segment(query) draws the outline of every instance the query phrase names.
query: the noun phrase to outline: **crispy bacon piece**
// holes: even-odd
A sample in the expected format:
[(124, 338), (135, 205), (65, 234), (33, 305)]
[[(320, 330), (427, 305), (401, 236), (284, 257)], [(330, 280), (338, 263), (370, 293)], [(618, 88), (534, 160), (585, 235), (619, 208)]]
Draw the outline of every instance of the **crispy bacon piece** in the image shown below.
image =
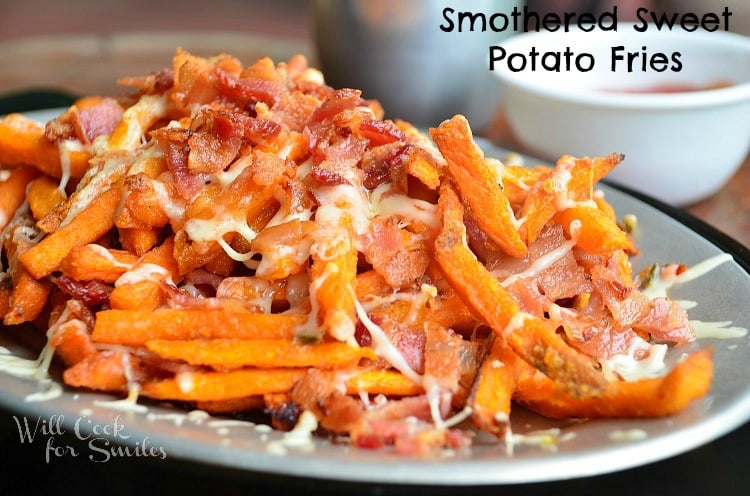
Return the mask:
[(634, 330), (646, 338), (652, 337), (660, 341), (678, 344), (689, 342), (695, 339), (694, 333), (689, 323), (687, 312), (676, 302), (660, 297), (650, 301), (645, 315), (632, 325)]
[(110, 134), (121, 119), (124, 111), (118, 102), (111, 98), (101, 98), (96, 104), (79, 108), (75, 104), (58, 117), (48, 122), (45, 128), (45, 136), (51, 141), (62, 139), (76, 139), (86, 145), (90, 145), (97, 136)]
[(112, 286), (95, 280), (85, 281), (77, 281), (65, 275), (60, 275), (54, 279), (55, 284), (66, 294), (82, 302), (88, 307), (98, 307), (107, 303), (113, 288)]
[(338, 114), (346, 110), (354, 108), (362, 103), (361, 95), (361, 91), (352, 89), (341, 89), (335, 91), (334, 95), (325, 101), (314, 111), (309, 120), (309, 124), (317, 124), (326, 121), (330, 121)]
[(410, 153), (414, 150), (414, 146), (410, 144), (404, 144), (399, 141), (369, 149), (363, 154), (361, 166), (365, 173), (363, 181), (363, 186), (369, 189), (373, 189), (389, 180), (395, 183), (400, 183), (404, 176), (403, 168)]
[(189, 140), (193, 132), (187, 129), (177, 128), (160, 128), (151, 133), (152, 138), (163, 144), (166, 150), (167, 167), (172, 174), (177, 192), (183, 199), (189, 199), (196, 195), (204, 185), (208, 176), (202, 173), (191, 173), (189, 166), (190, 147)]
[(378, 146), (400, 141), (404, 141), (406, 137), (405, 133), (398, 128), (392, 121), (387, 121), (371, 119), (364, 119), (359, 126), (359, 131), (361, 135), (369, 140), (371, 146)]
[(118, 85), (137, 88), (142, 94), (161, 94), (172, 88), (174, 84), (174, 73), (172, 68), (165, 68), (145, 76), (139, 77), (126, 77), (118, 80)]
[(245, 77), (237, 78), (218, 68), (214, 70), (219, 91), (225, 96), (237, 103), (238, 107), (245, 108), (251, 103), (260, 101), (265, 103), (270, 106), (274, 105), (288, 90), (282, 83), (272, 80), (267, 80), (254, 77)]
[(83, 143), (92, 143), (97, 136), (110, 134), (121, 119), (123, 114), (123, 109), (116, 101), (110, 98), (104, 98), (100, 103), (94, 106), (82, 109), (78, 112), (77, 133), (80, 133)]
[(366, 141), (350, 134), (342, 138), (332, 140), (326, 143), (320, 141), (316, 141), (317, 152), (314, 156), (318, 157), (319, 161), (314, 161), (312, 169), (312, 175), (319, 183), (330, 185), (350, 183), (354, 184), (358, 182), (354, 169), (361, 160), (366, 150)]
[(395, 288), (401, 288), (415, 284), (424, 274), (429, 262), (429, 255), (427, 251), (427, 244), (423, 238), (399, 227), (399, 220), (393, 216), (381, 216), (373, 220), (367, 233), (362, 236), (363, 253), (366, 259), (373, 267), (379, 273), (384, 277), (388, 284)]
[(221, 94), (215, 69), (220, 69), (231, 74), (238, 75), (241, 69), (241, 65), (238, 60), (228, 55), (221, 55), (210, 60), (194, 56), (182, 50), (178, 50), (173, 60), (174, 85), (171, 94), (172, 100), (178, 108), (189, 114), (192, 106), (208, 104), (218, 99)]

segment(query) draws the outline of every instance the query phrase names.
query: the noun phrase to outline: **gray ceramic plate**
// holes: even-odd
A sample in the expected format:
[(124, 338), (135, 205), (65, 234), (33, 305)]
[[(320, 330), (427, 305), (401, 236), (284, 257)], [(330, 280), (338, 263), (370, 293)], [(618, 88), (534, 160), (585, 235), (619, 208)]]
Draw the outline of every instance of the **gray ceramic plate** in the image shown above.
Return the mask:
[[(319, 440), (312, 451), (289, 449), (282, 457), (268, 448), (282, 436), (251, 423), (210, 419), (163, 405), (150, 405), (147, 413), (123, 412), (95, 405), (95, 401), (114, 399), (109, 396), (66, 389), (57, 399), (39, 402), (26, 401), (27, 396), (38, 391), (38, 383), (0, 373), (0, 406), (30, 420), (60, 418), (63, 430), (92, 442), (86, 455), (101, 458), (114, 446), (129, 447), (134, 456), (162, 457), (211, 466), (270, 474), (318, 478), (342, 481), (437, 485), (482, 485), (557, 480), (607, 473), (664, 459), (703, 445), (739, 427), (750, 418), (750, 337), (722, 340), (701, 340), (692, 347), (714, 346), (715, 368), (714, 388), (706, 398), (693, 403), (685, 412), (669, 418), (648, 420), (609, 420), (569, 423), (551, 422), (517, 408), (512, 418), (514, 433), (527, 434), (550, 428), (560, 428), (561, 436), (554, 451), (535, 445), (519, 445), (510, 456), (503, 443), (480, 437), (469, 455), (456, 455), (430, 460), (408, 459), (381, 451), (359, 450)], [(679, 262), (691, 265), (728, 250), (735, 256), (735, 262), (727, 262), (698, 280), (673, 289), (672, 297), (699, 302), (690, 312), (691, 318), (706, 321), (733, 321), (736, 326), (750, 328), (750, 277), (746, 269), (750, 266), (747, 250), (687, 217), (680, 221), (680, 212), (664, 213), (668, 207), (655, 207), (615, 188), (602, 187), (619, 216), (629, 213), (639, 218), (637, 241), (643, 253), (633, 261), (637, 270), (654, 262)], [(30, 359), (37, 355), (17, 334), (5, 331), (0, 336), (0, 345)], [(485, 144), (488, 155), (503, 158), (507, 152)], [(42, 120), (50, 114), (35, 114)]]

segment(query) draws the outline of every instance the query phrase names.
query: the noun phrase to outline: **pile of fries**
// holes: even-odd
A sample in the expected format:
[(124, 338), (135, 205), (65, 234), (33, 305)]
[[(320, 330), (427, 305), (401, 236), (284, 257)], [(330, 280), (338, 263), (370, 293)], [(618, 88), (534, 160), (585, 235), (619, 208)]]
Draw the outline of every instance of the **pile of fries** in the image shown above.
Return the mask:
[(501, 438), (508, 435), (512, 403), (553, 418), (669, 416), (708, 392), (713, 374), (710, 352), (698, 351), (658, 375), (631, 380), (606, 365), (610, 358), (629, 354), (634, 363), (647, 358), (658, 343), (680, 344), (694, 339), (685, 312), (666, 298), (649, 299), (640, 292), (628, 258), (637, 249), (595, 184), (623, 159), (618, 154), (594, 159), (563, 156), (553, 168), (509, 165), (483, 155), (462, 115), (446, 120), (426, 135), (406, 122), (385, 119), (382, 107), (351, 89), (332, 89), (300, 55), (278, 65), (266, 57), (247, 67), (228, 54), (206, 59), (178, 50), (169, 69), (120, 81), (132, 94), (116, 98), (86, 97), (44, 126), (15, 113), (0, 119), (0, 220), (3, 266), (0, 308), (6, 326), (32, 322), (47, 333), (48, 342), (64, 365), (63, 380), (68, 386), (166, 400), (218, 414), (265, 410), (277, 428), (291, 428), (303, 412), (312, 412), (324, 432), (363, 447), (395, 446), (397, 452), (418, 453), (470, 445), (466, 422)]

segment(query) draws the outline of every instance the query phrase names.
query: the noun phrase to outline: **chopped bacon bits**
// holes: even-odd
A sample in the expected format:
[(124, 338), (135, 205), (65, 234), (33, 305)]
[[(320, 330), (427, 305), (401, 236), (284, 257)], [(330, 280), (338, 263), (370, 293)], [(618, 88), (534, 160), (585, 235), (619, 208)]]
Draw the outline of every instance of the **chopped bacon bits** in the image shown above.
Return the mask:
[(46, 124), (45, 135), (49, 141), (71, 139), (76, 139), (84, 145), (90, 145), (98, 136), (110, 134), (114, 128), (121, 120), (124, 110), (118, 102), (111, 98), (102, 98), (95, 104), (81, 108), (76, 105), (72, 106), (57, 118), (50, 121)]
[[(24, 309), (24, 300), (36, 299), (58, 327), (50, 341), (68, 365), (63, 377), (69, 385), (120, 392), (136, 381), (143, 396), (211, 408), (216, 412), (264, 408), (274, 427), (336, 436), (358, 447), (419, 456), (467, 448), (473, 439), (464, 429), (470, 424), (500, 438), (507, 432), (511, 403), (521, 395), (542, 399), (541, 412), (563, 408), (619, 416), (638, 401), (661, 404), (664, 396), (699, 397), (710, 381), (710, 366), (696, 382), (678, 380), (653, 388), (652, 396), (631, 394), (644, 384), (609, 379), (606, 361), (615, 356), (636, 361), (650, 355), (641, 345), (683, 344), (695, 339), (686, 310), (667, 298), (649, 296), (633, 279), (628, 256), (637, 251), (603, 197), (594, 195), (594, 184), (623, 159), (619, 154), (597, 159), (564, 156), (553, 169), (513, 166), (485, 156), (462, 115), (447, 120), (428, 134), (405, 122), (384, 120), (384, 109), (354, 88), (332, 89), (301, 55), (277, 64), (265, 57), (246, 67), (229, 54), (204, 59), (178, 49), (169, 69), (120, 81), (137, 93), (119, 100), (96, 97), (83, 99), (35, 132), (24, 154), (0, 141), (0, 154), (14, 158), (2, 187), (17, 191), (17, 205), (0, 216), (7, 221), (3, 249), (9, 272), (0, 281), (6, 307)], [(29, 156), (64, 162), (64, 139), (85, 151), (85, 175), (67, 189), (73, 194), (38, 219), (24, 210), (31, 180), (55, 189), (63, 167), (38, 167)], [(673, 280), (687, 267), (671, 263), (648, 277)], [(44, 285), (44, 298), (21, 294), (34, 285)], [(672, 392), (673, 383), (694, 384), (695, 390)]]
[(384, 121), (372, 119), (365, 119), (360, 123), (359, 130), (362, 136), (368, 139), (373, 147), (405, 140), (405, 134), (391, 121)]
[(65, 275), (60, 275), (54, 279), (57, 286), (66, 294), (82, 302), (88, 307), (99, 307), (107, 303), (113, 288), (112, 286), (95, 280), (87, 281), (77, 281)]

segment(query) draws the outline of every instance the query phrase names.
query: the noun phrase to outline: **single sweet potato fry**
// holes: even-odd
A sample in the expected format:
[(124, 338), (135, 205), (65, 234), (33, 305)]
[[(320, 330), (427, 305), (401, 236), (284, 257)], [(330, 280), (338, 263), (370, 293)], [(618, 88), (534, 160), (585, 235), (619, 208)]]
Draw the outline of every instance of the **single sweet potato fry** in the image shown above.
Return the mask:
[(188, 372), (169, 379), (145, 381), (142, 386), (141, 395), (156, 399), (182, 401), (224, 401), (264, 394), (285, 392), (291, 390), (295, 383), (306, 373), (306, 369), (239, 369), (226, 372)]
[(126, 366), (129, 366), (130, 354), (116, 351), (101, 351), (87, 356), (63, 372), (63, 380), (68, 386), (104, 391), (115, 392), (126, 391), (128, 380), (126, 374)]
[(88, 244), (72, 248), (65, 258), (60, 262), (59, 271), (75, 280), (82, 281), (96, 280), (107, 283), (113, 283), (125, 272), (134, 266), (139, 259), (138, 255), (126, 250), (109, 249), (97, 244)]
[(347, 376), (346, 383), (347, 393), (355, 395), (362, 393), (377, 394), (383, 394), (387, 396), (411, 396), (422, 394), (424, 390), (421, 385), (417, 384), (406, 376), (398, 372), (389, 370), (374, 370), (364, 370), (345, 375)]
[(312, 261), (311, 272), (311, 298), (316, 299), (313, 308), (317, 307), (318, 313), (317, 318), (323, 332), (341, 341), (347, 341), (353, 337), (356, 323), (355, 296), (357, 263), (358, 257), (351, 229), (351, 219), (342, 216), (341, 225), (324, 228), (313, 234), (313, 244), (311, 248)]
[(57, 355), (62, 358), (63, 362), (69, 367), (74, 365), (88, 357), (97, 353), (97, 351), (91, 340), (89, 331), (84, 323), (80, 320), (76, 319), (72, 319), (61, 324), (55, 331), (50, 341), (50, 345), (54, 348)]
[(150, 339), (196, 339), (219, 338), (255, 339), (293, 339), (295, 335), (295, 328), (307, 321), (305, 315), (279, 314), (267, 314), (210, 309), (178, 309), (164, 308), (153, 311), (143, 310), (106, 310), (98, 312), (92, 335), (94, 342), (142, 346)]
[(495, 339), (481, 366), (473, 386), (468, 403), (472, 410), (472, 421), (476, 427), (498, 437), (505, 436), (510, 422), (511, 403), (519, 373), (513, 351), (500, 339)]
[[(571, 238), (576, 239), (576, 245), (588, 253), (607, 256), (618, 250), (631, 250), (634, 245), (632, 240), (607, 213), (595, 207), (585, 206), (575, 206), (556, 214), (556, 219), (563, 227)], [(571, 224), (575, 221), (579, 223)], [(573, 228), (574, 224), (578, 227)]]
[[(0, 164), (13, 166), (14, 165), (28, 164), (49, 175), (60, 179), (63, 174), (58, 144), (50, 141), (45, 137), (43, 125), (20, 114), (10, 114), (0, 119)], [(88, 168), (91, 155), (89, 151), (83, 149), (79, 150), (68, 150), (70, 176), (76, 178), (82, 177)]]
[(122, 247), (126, 250), (140, 256), (146, 253), (154, 247), (159, 242), (160, 234), (160, 230), (156, 228), (142, 227), (136, 227), (132, 228), (118, 228)]
[(0, 318), (4, 318), (10, 308), (10, 303), (12, 292), (12, 287), (2, 287), (0, 290)]
[(32, 166), (20, 166), (10, 170), (8, 177), (4, 181), (0, 181), (0, 230), (2, 230), (12, 219), (16, 211), (25, 199), (27, 186), (40, 172)]
[(442, 123), (438, 128), (429, 131), (448, 164), (448, 172), (455, 182), (461, 197), (467, 204), (475, 222), (490, 239), (512, 256), (521, 258), (526, 252), (527, 248), (519, 233), (510, 203), (499, 184), (496, 171), (488, 165), (480, 148), (475, 143), (468, 123), (464, 117), (459, 115)]
[(55, 208), (60, 203), (65, 200), (66, 196), (60, 189), (58, 183), (49, 176), (42, 176), (31, 181), (27, 190), (27, 199), (29, 203), (29, 207), (35, 220), (40, 220)]
[(255, 340), (237, 339), (212, 339), (210, 340), (148, 340), (145, 345), (149, 350), (166, 359), (181, 360), (193, 365), (207, 365), (215, 368), (251, 366), (261, 368), (296, 367), (316, 367), (322, 369), (336, 368), (354, 366), (363, 358), (376, 359), (374, 351), (367, 347), (356, 347), (345, 343), (335, 342), (304, 344), (294, 341), (279, 339), (259, 339)]
[(385, 278), (381, 274), (374, 270), (369, 270), (356, 275), (356, 287), (355, 292), (358, 299), (363, 300), (373, 297), (380, 297), (385, 296), (394, 292), (394, 288), (386, 282)]
[(20, 261), (34, 278), (39, 279), (47, 276), (57, 269), (59, 265), (72, 248), (93, 242), (109, 231), (114, 225), (113, 219), (115, 211), (119, 203), (121, 194), (119, 188), (111, 188), (100, 194), (97, 200), (93, 202), (70, 222), (53, 233), (49, 234), (37, 244), (33, 246), (19, 256)]
[(631, 382), (619, 381), (611, 381), (598, 397), (590, 398), (575, 398), (568, 395), (560, 385), (539, 374), (528, 374), (520, 377), (514, 399), (533, 411), (551, 418), (644, 417), (660, 417), (675, 414), (687, 408), (692, 401), (705, 396), (710, 388), (713, 372), (710, 349), (704, 349), (691, 354), (666, 375), (662, 377)]
[(128, 284), (117, 286), (111, 292), (109, 298), (109, 304), (112, 309), (123, 310), (153, 310), (163, 304), (167, 296), (165, 290), (164, 285), (152, 280), (140, 280)]
[(24, 267), (18, 264), (13, 277), (14, 285), (10, 300), (10, 305), (7, 313), (5, 314), (3, 322), (6, 325), (15, 325), (32, 321), (38, 317), (43, 311), (48, 299), (51, 289), (51, 285), (50, 281), (45, 279), (39, 280), (35, 279)]

